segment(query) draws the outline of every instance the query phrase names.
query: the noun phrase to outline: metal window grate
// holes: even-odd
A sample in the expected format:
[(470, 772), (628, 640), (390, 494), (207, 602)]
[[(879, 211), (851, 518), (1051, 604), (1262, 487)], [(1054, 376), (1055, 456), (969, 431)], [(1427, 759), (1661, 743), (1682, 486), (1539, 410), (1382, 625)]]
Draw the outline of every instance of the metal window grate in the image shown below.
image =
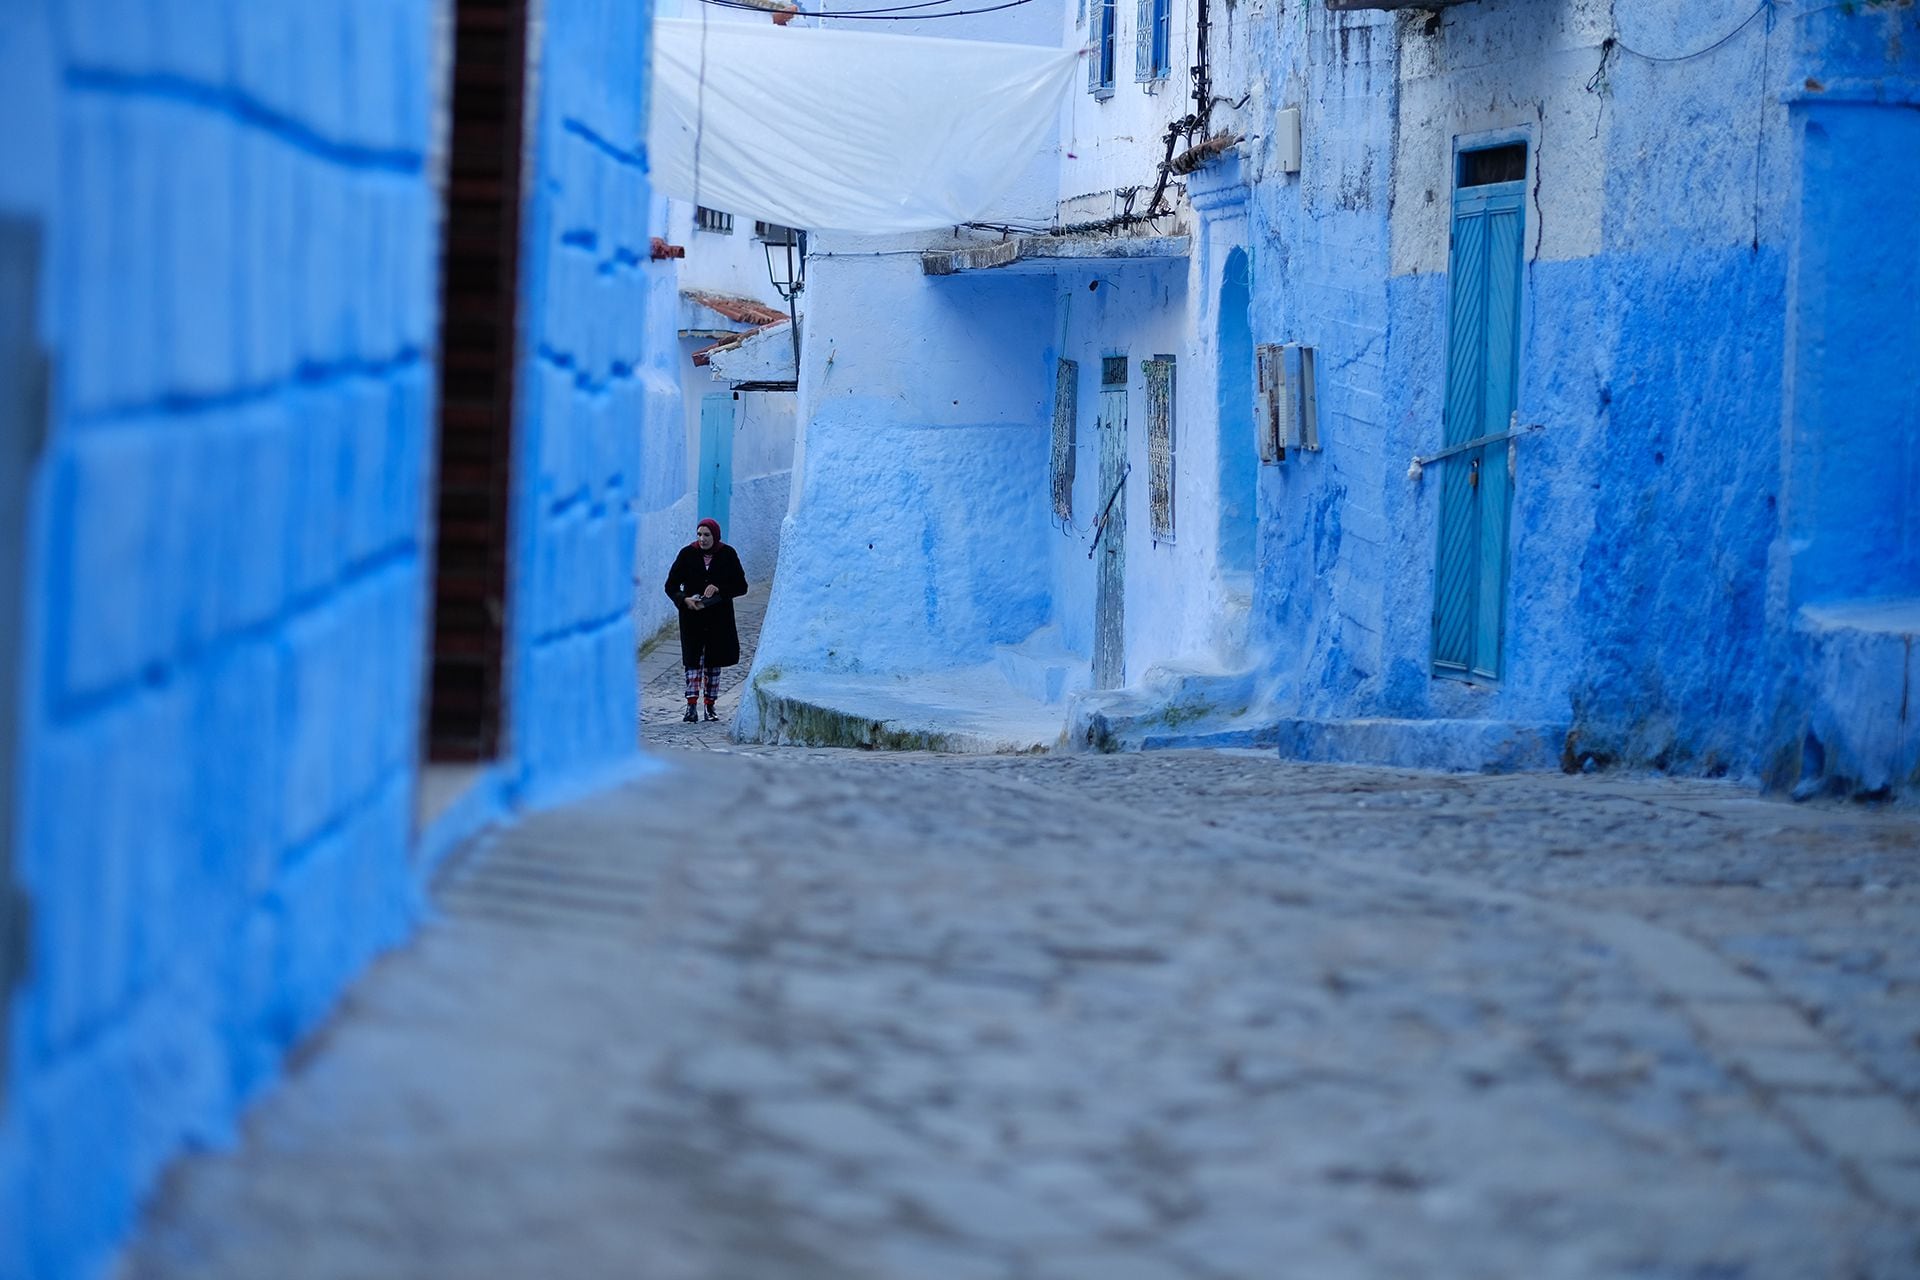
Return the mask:
[(1072, 498), (1076, 470), (1078, 362), (1062, 358), (1057, 364), (1056, 389), (1052, 428), (1050, 474), (1053, 515), (1063, 520), (1072, 520)]
[(718, 234), (729, 235), (734, 231), (734, 215), (700, 205), (695, 212), (695, 224), (698, 229)]
[(1152, 535), (1159, 542), (1173, 539), (1175, 526), (1175, 466), (1177, 445), (1174, 397), (1175, 393), (1174, 358), (1169, 355), (1158, 355), (1142, 364), (1145, 382), (1149, 476), (1149, 501)]
[(1101, 384), (1103, 388), (1126, 387), (1127, 381), (1126, 356), (1103, 356)]

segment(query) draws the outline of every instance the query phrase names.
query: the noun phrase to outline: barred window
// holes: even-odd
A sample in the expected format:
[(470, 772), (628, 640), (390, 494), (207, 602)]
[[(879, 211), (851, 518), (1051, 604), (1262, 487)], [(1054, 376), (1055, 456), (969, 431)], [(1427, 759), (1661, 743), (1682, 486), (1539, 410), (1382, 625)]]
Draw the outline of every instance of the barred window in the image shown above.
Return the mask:
[(1072, 520), (1072, 495), (1076, 466), (1078, 363), (1069, 359), (1060, 359), (1057, 366), (1055, 403), (1053, 416), (1050, 476), (1053, 511), (1057, 518), (1068, 521)]
[(799, 233), (796, 229), (779, 224), (762, 221), (755, 221), (755, 236), (774, 245), (799, 244)]
[(1175, 466), (1177, 439), (1175, 416), (1175, 361), (1172, 355), (1161, 354), (1142, 363), (1145, 381), (1149, 475), (1149, 501), (1153, 536), (1156, 541), (1173, 541), (1175, 526)]
[(703, 206), (696, 208), (695, 223), (700, 230), (721, 234), (732, 234), (734, 227), (733, 215)]
[(1171, 67), (1170, 22), (1170, 0), (1137, 0), (1136, 37), (1136, 80), (1144, 82), (1167, 78)]
[(1115, 86), (1117, 0), (1094, 0), (1094, 29), (1092, 33), (1092, 52), (1089, 58), (1089, 92), (1100, 98), (1111, 97)]

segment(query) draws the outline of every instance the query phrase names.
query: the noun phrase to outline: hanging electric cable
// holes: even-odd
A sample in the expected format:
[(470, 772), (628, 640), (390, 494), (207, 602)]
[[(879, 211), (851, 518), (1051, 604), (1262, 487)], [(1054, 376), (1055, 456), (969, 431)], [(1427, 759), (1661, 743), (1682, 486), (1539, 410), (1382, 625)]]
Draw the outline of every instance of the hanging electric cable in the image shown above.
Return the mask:
[(909, 12), (952, 0), (928, 0), (924, 3), (839, 12), (799, 9), (769, 9), (766, 5), (744, 0), (701, 0), (705, 4), (759, 13), (777, 12), (795, 17), (864, 21), (923, 21), (995, 12), (1029, 4), (1034, 0), (1006, 0), (1002, 3), (982, 7), (921, 13)]

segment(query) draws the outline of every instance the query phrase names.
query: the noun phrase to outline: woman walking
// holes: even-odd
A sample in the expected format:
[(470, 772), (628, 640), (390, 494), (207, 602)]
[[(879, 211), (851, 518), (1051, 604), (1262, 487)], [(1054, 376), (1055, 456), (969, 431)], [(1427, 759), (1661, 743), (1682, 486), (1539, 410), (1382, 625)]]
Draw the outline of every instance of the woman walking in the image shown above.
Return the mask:
[(678, 609), (686, 687), (685, 722), (696, 722), (698, 703), (704, 695), (706, 721), (714, 721), (720, 669), (737, 664), (741, 656), (732, 600), (747, 593), (748, 585), (736, 550), (722, 542), (719, 523), (709, 517), (698, 521), (696, 540), (678, 552), (663, 587)]

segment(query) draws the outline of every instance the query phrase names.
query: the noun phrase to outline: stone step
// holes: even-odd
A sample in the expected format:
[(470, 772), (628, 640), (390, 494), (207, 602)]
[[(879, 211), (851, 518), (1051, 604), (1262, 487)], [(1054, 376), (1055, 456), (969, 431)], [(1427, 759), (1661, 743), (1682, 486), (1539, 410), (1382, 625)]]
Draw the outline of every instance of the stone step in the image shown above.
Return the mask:
[(1560, 769), (1569, 729), (1565, 724), (1453, 719), (1358, 718), (1354, 719), (1285, 718), (1272, 725), (1273, 744), (1282, 758), (1305, 762), (1363, 764), (1460, 772), (1513, 772)]
[(1018, 644), (997, 646), (996, 661), (1002, 675), (1010, 686), (1034, 701), (1051, 704), (1062, 702), (1070, 695), (1086, 688), (1091, 678), (1089, 658), (1064, 646), (1058, 626), (1047, 626)]
[(1023, 696), (1004, 681), (994, 663), (978, 668), (908, 677), (860, 676), (829, 673), (778, 673), (758, 676), (749, 688), (735, 731), (740, 740), (778, 744), (973, 754), (1025, 754), (1048, 751), (1061, 743), (1064, 710)]

